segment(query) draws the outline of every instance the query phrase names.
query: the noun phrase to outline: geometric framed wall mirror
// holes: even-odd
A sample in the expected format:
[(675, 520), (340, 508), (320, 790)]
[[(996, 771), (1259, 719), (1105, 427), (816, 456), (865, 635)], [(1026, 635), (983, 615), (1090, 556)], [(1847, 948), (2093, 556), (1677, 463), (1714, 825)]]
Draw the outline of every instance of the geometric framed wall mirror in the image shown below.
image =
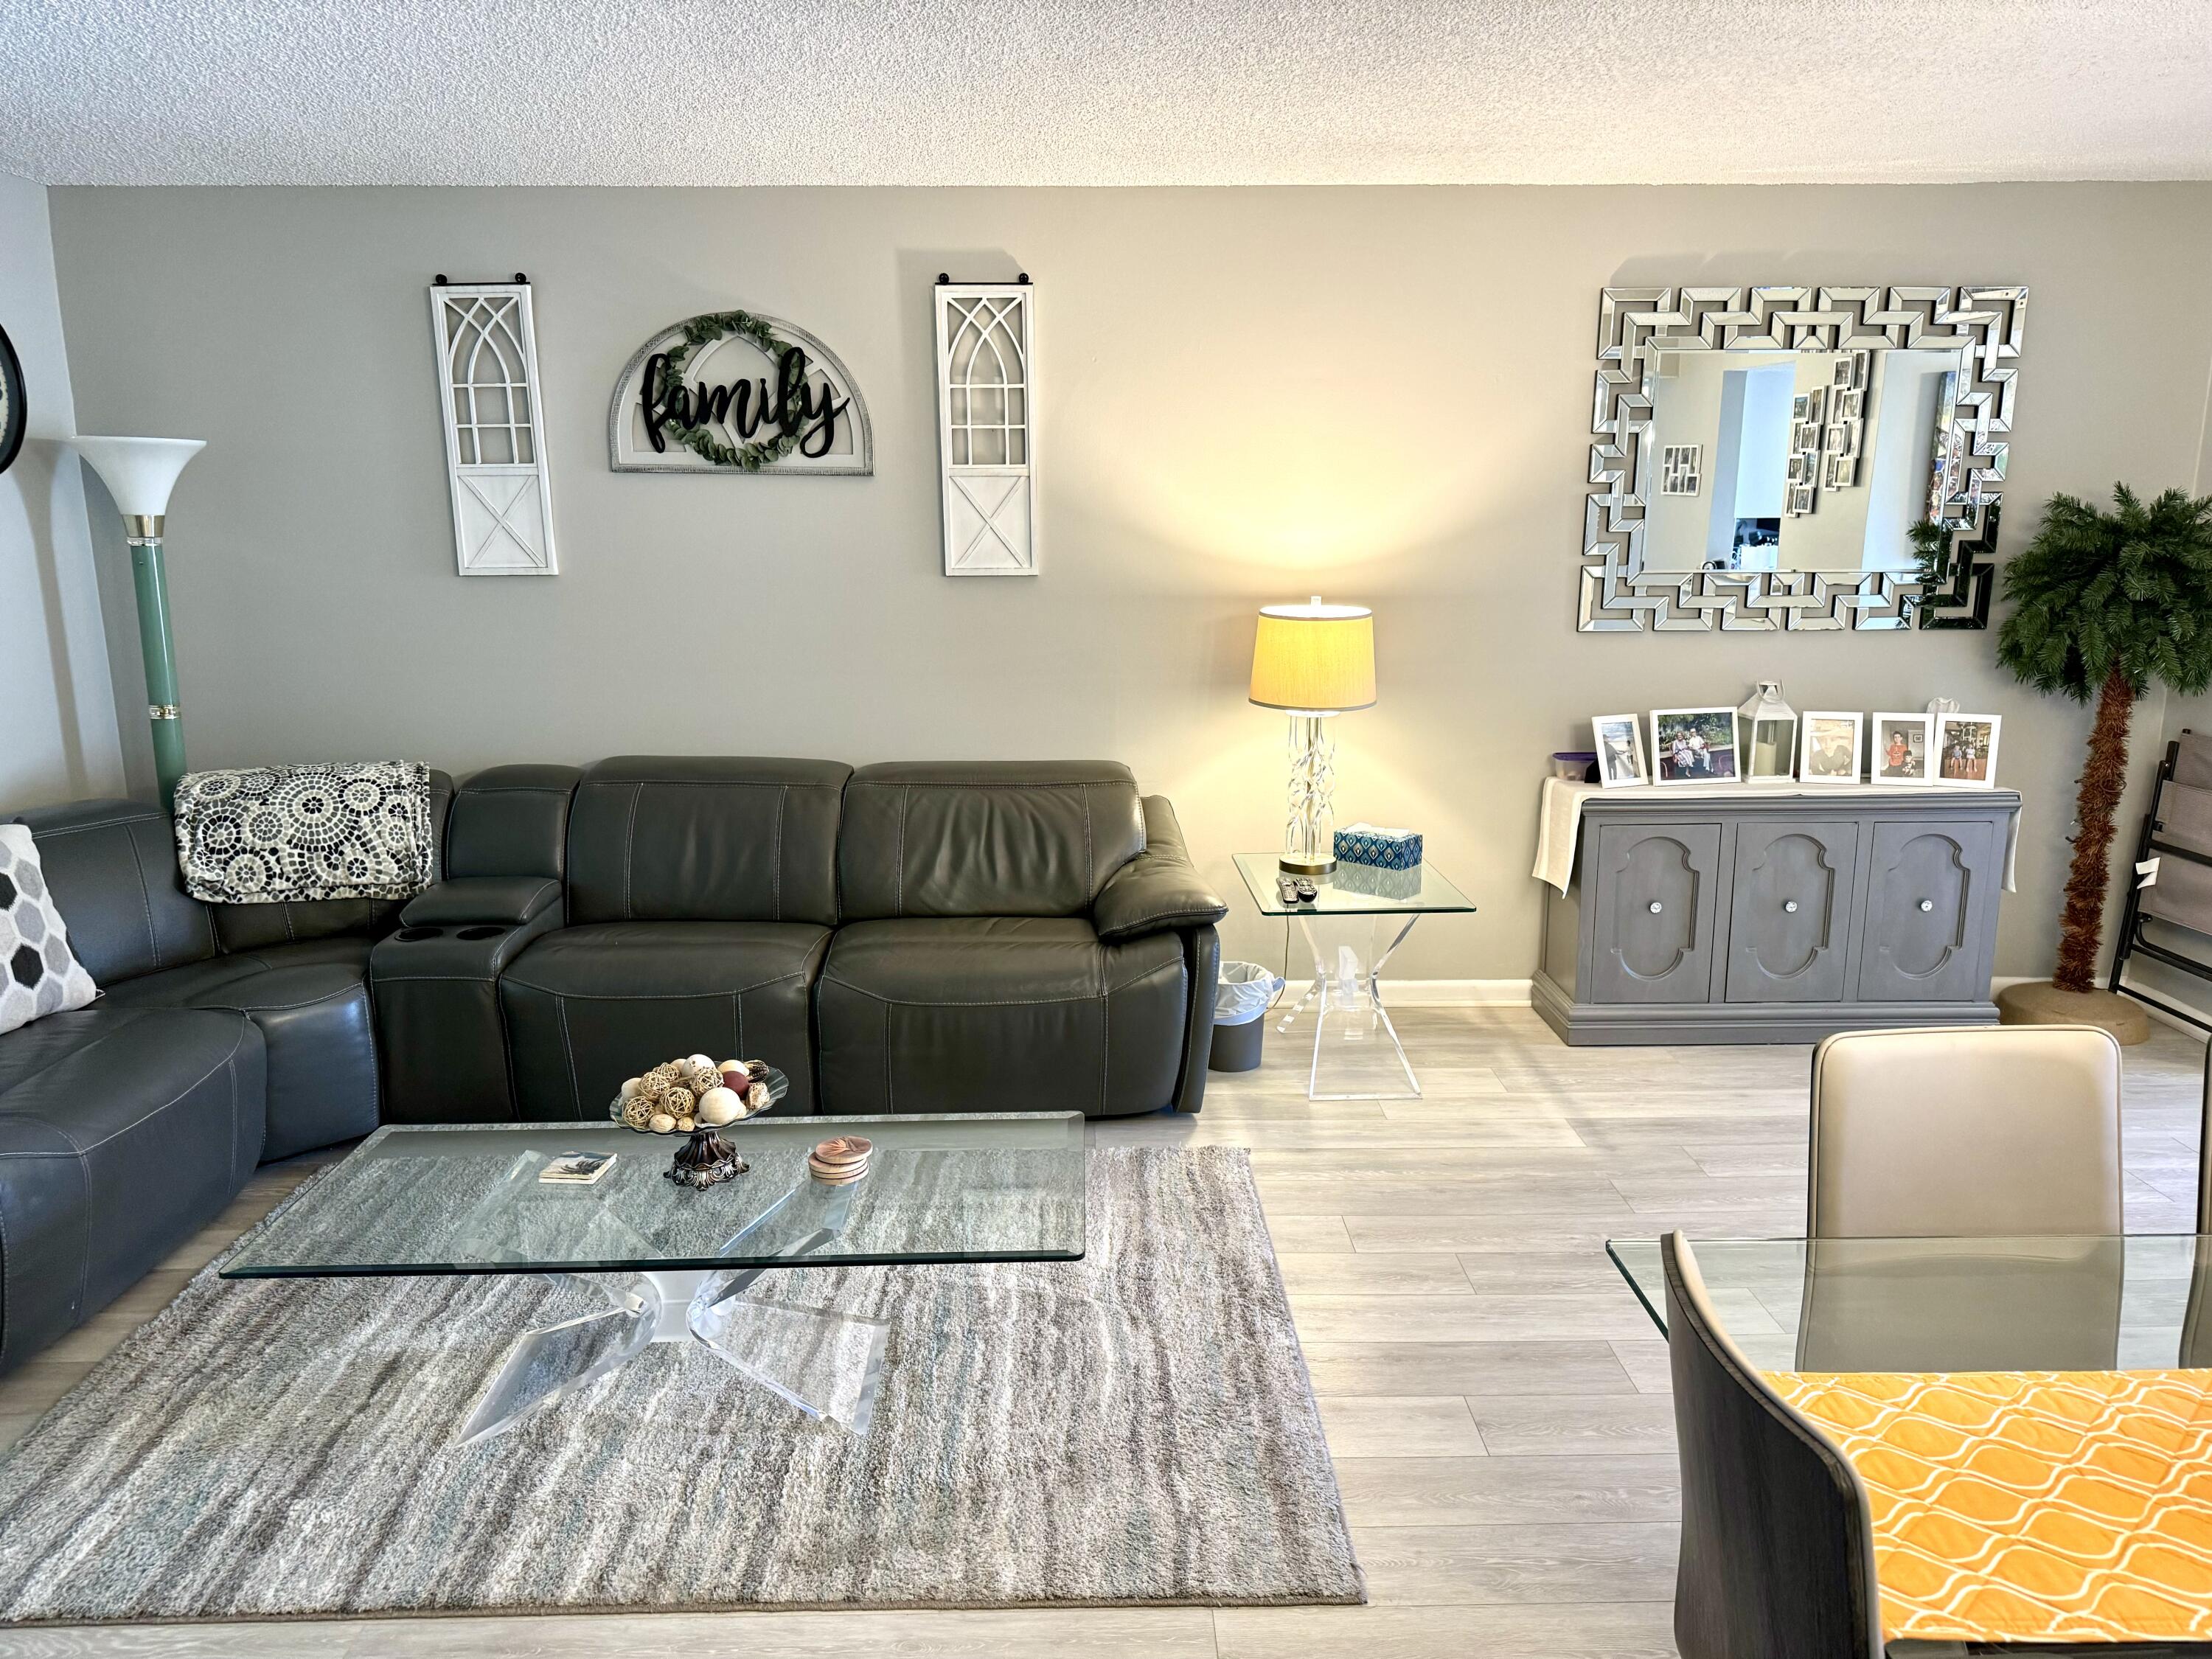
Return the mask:
[(1607, 288), (1601, 296), (1589, 469), (1578, 574), (1578, 628), (1587, 632), (1986, 628), (2027, 296), (2026, 287)]

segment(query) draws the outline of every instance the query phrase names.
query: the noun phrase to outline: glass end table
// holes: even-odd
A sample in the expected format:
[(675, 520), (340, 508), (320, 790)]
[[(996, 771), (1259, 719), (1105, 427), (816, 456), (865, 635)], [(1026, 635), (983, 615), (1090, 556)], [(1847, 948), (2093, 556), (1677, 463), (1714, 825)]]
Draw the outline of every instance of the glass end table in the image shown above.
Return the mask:
[[(516, 1336), (458, 1434), (464, 1445), (496, 1435), (621, 1368), (655, 1342), (695, 1343), (803, 1413), (866, 1434), (886, 1355), (888, 1322), (750, 1295), (763, 1273), (797, 1267), (1076, 1261), (1085, 1255), (1086, 1151), (1080, 1113), (1037, 1112), (958, 1116), (757, 1117), (722, 1129), (749, 1167), (735, 1178), (696, 1191), (665, 1177), (684, 1135), (648, 1135), (602, 1121), (381, 1127), (278, 1214), (221, 1273), (223, 1279), (548, 1274), (574, 1278), (605, 1308)], [(873, 1143), (863, 1177), (833, 1186), (809, 1175), (807, 1156), (818, 1142), (850, 1134)], [(590, 1185), (540, 1180), (554, 1160), (577, 1152), (617, 1156)]]
[(1285, 901), (1277, 885), (1279, 854), (1235, 854), (1236, 867), (1262, 915), (1295, 918), (1313, 955), (1314, 975), (1306, 994), (1279, 1019), (1278, 1030), (1285, 1033), (1310, 1005), (1314, 1010), (1314, 1050), (1307, 1093), (1313, 1099), (1419, 1098), (1419, 1085), (1383, 1003), (1379, 976), (1389, 957), (1425, 914), (1473, 914), (1478, 907), (1429, 863), (1401, 872), (1340, 863), (1331, 875), (1310, 878), (1316, 890), (1312, 901)]

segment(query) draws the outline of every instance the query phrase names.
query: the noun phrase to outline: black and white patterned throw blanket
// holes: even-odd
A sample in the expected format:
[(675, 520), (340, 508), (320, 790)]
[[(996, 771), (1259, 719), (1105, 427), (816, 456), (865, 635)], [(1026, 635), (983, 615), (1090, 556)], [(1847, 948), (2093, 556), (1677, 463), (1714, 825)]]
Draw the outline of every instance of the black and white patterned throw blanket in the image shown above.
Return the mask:
[(404, 761), (204, 771), (185, 775), (178, 786), (173, 810), (180, 867), (190, 896), (210, 903), (254, 903), (342, 899), (405, 899), (426, 889), (432, 878), (434, 845), (427, 764)]

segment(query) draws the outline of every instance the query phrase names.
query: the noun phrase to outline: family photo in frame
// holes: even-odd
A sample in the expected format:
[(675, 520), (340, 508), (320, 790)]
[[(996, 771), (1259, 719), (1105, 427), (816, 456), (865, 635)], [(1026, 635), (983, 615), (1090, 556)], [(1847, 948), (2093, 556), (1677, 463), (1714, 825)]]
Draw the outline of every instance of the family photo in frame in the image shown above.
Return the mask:
[(1956, 787), (1994, 788), (2001, 720), (1999, 716), (1945, 712), (1937, 717), (1935, 750), (1937, 757), (1936, 783)]
[(1802, 715), (1798, 781), (1808, 783), (1849, 784), (1859, 781), (1862, 716), (1856, 712), (1808, 711)]
[(1658, 784), (1735, 781), (1740, 776), (1737, 757), (1737, 712), (1733, 707), (1655, 709), (1651, 713), (1652, 756)]
[(1601, 787), (1610, 788), (1644, 784), (1650, 781), (1642, 738), (1640, 718), (1632, 713), (1596, 716), (1591, 721)]
[(1872, 774), (1875, 782), (1923, 784), (1931, 781), (1929, 760), (1931, 721), (1925, 711), (1908, 713), (1875, 713), (1872, 746)]

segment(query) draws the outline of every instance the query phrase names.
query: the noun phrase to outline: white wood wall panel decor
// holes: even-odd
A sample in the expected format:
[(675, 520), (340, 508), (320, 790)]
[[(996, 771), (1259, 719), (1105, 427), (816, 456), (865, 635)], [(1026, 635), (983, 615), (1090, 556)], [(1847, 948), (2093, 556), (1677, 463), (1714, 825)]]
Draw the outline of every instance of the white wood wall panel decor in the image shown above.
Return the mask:
[(550, 575), (557, 573), (535, 350), (531, 289), (527, 283), (447, 284), (441, 282), (430, 289), (455, 536), (457, 569), (460, 575)]
[(655, 333), (632, 356), (617, 380), (609, 415), (610, 465), (617, 471), (866, 476), (872, 472), (871, 428), (866, 406), (848, 369), (817, 337), (792, 323), (759, 313), (733, 310), (691, 317)]
[(1038, 570), (1034, 506), (1034, 372), (1032, 349), (1034, 289), (1025, 279), (1018, 283), (939, 283), (934, 289), (939, 445), (943, 478), (944, 571), (947, 576), (1036, 574)]

